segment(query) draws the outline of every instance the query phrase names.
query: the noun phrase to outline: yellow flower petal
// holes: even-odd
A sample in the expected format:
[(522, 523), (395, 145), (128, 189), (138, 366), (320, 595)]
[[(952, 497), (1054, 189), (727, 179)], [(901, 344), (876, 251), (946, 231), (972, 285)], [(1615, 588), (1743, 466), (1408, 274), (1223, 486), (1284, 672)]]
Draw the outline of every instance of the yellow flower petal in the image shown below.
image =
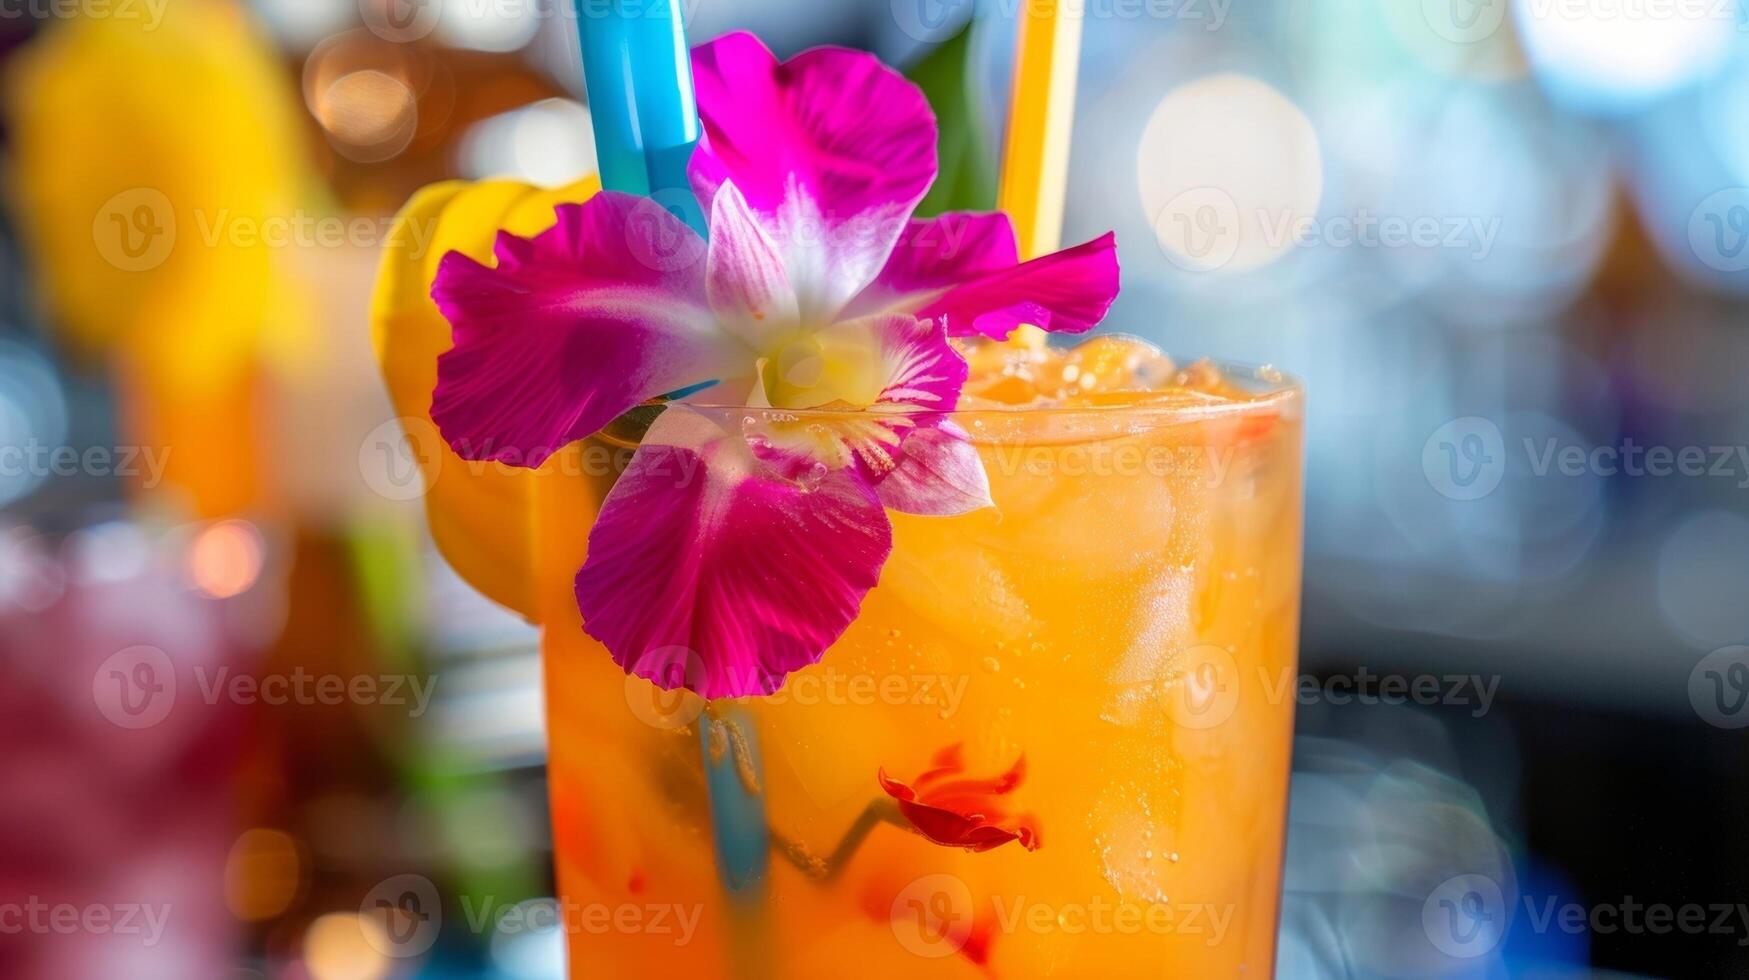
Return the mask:
[(554, 225), (556, 204), (585, 201), (600, 188), (593, 177), (562, 189), (544, 190), (514, 181), (452, 182), (426, 188), (414, 196), (395, 221), (383, 255), (372, 308), (373, 338), (387, 385), (425, 475), (427, 515), (439, 550), (465, 580), (489, 597), (537, 622), (541, 617), (536, 583), (535, 512), (537, 472), (521, 468), (463, 460), (446, 445), (428, 416), (438, 356), (451, 346), (450, 327), (428, 295), (441, 256), (453, 250), (489, 264), (494, 239), (500, 228), (529, 237)]

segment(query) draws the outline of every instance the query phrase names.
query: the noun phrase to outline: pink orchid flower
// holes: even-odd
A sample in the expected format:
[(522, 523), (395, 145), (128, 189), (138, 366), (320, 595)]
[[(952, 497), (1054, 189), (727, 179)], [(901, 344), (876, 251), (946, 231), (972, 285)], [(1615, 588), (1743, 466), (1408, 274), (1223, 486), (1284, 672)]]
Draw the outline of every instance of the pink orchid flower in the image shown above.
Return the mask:
[[(532, 239), (500, 234), (493, 268), (452, 252), (441, 263), (432, 294), (453, 328), (454, 347), (440, 358), (431, 415), (459, 456), (532, 466), (650, 399), (684, 392), (657, 419), (600, 511), (574, 588), (586, 628), (627, 672), (714, 698), (774, 693), (789, 673), (816, 662), (852, 621), (892, 550), (887, 510), (946, 517), (990, 505), (989, 485), (974, 446), (944, 415), (955, 409), (969, 369), (950, 337), (1005, 337), (1022, 324), (1075, 334), (1101, 321), (1119, 289), (1113, 236), (1030, 262), (1019, 263), (1014, 231), (1004, 214), (957, 214), (915, 221), (911, 214), (937, 175), (935, 120), (920, 90), (868, 54), (837, 48), (814, 49), (781, 64), (756, 38), (742, 32), (695, 49), (693, 63), (705, 136), (690, 166), (694, 189), (709, 221), (709, 244), (653, 200), (609, 192), (557, 209), (557, 225)], [(810, 424), (734, 426), (704, 405), (806, 413)], [(673, 671), (676, 649), (689, 651), (701, 669)]]

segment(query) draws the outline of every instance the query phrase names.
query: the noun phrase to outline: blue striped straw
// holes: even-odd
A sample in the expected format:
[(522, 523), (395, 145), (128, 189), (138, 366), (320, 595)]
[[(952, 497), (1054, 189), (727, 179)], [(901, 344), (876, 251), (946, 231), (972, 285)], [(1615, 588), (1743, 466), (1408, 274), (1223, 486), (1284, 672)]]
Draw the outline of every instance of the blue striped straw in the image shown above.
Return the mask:
[[(702, 235), (708, 235), (708, 224), (689, 185), (688, 164), (701, 135), (683, 15), (676, 0), (576, 0), (585, 76), (603, 188), (652, 197)], [(719, 722), (700, 719), (700, 738), (720, 876), (727, 890), (753, 900), (762, 892), (769, 859), (769, 827), (760, 788), (747, 786), (740, 765), (755, 779), (762, 778), (757, 741), (750, 717), (738, 707), (725, 706)], [(740, 735), (737, 751), (715, 754), (710, 743), (711, 724), (733, 724)]]
[(704, 236), (708, 230), (705, 218), (688, 186), (687, 167), (701, 134), (682, 13), (676, 0), (576, 0), (585, 78), (602, 181), (606, 189), (653, 197)]

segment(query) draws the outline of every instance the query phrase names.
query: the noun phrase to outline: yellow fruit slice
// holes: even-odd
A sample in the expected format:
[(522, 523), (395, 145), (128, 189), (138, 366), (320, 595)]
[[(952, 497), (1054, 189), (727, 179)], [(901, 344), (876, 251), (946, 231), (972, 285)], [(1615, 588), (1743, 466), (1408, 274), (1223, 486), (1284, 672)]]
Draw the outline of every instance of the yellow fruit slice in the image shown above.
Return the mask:
[(585, 201), (600, 188), (594, 177), (551, 191), (514, 181), (448, 182), (420, 190), (397, 216), (384, 250), (372, 305), (373, 342), (386, 383), (425, 479), (427, 516), (439, 550), (465, 581), (489, 597), (534, 621), (540, 621), (533, 528), (536, 470), (463, 460), (441, 439), (429, 415), (439, 356), (451, 346), (451, 328), (430, 298), (430, 286), (442, 257), (453, 250), (490, 264), (493, 240), (501, 229), (531, 237), (555, 224), (554, 206)]

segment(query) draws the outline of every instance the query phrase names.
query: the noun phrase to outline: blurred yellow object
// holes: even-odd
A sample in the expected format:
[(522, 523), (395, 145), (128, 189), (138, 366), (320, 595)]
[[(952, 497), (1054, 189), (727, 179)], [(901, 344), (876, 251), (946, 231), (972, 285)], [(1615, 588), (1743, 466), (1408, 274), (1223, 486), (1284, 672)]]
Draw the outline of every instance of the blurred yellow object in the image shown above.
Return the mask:
[(1060, 248), (1084, 13), (1077, 4), (1061, 4), (1056, 0), (1039, 0), (1026, 6), (1020, 18), (1015, 67), (1009, 109), (1009, 123), (999, 188), (999, 206), (1014, 222), (1023, 260), (1049, 254)]
[(259, 506), (272, 481), (263, 479), (256, 430), (261, 365), (286, 352), (308, 321), (305, 302), (286, 269), (301, 176), (306, 170), (294, 87), (238, 5), (222, 0), (180, 0), (148, 17), (78, 17), (57, 24), (19, 56), (4, 85), (3, 104), (13, 132), (13, 178), (7, 184), (54, 325), (70, 348), (107, 361), (119, 378), (129, 440), (168, 449), (165, 487), (201, 516), (220, 516)]
[(22, 53), (5, 87), (5, 106), (13, 127), (15, 178), (10, 185), (58, 325), (86, 353), (108, 354), (112, 345), (125, 344), (175, 383), (218, 390), (253, 363), (268, 329), (296, 321), (272, 233), (295, 211), (299, 177), (306, 169), (294, 87), (240, 9), (218, 0), (183, 0), (164, 9), (161, 24), (145, 18), (87, 17), (62, 22)]
[(436, 545), (461, 576), (482, 593), (534, 621), (540, 620), (535, 585), (534, 503), (537, 474), (529, 469), (461, 460), (442, 439), (428, 416), (439, 355), (451, 346), (451, 329), (430, 298), (430, 287), (442, 256), (453, 250), (490, 264), (494, 238), (500, 229), (529, 237), (554, 225), (556, 204), (585, 201), (600, 188), (594, 177), (551, 191), (512, 181), (450, 182), (431, 186), (417, 193), (396, 218), (384, 251), (372, 308), (373, 338), (386, 382), (425, 480), (427, 513)]
[[(1061, 246), (1073, 122), (1083, 28), (1083, 12), (1078, 5), (1064, 5), (1055, 0), (1036, 0), (1026, 5), (1019, 19), (1014, 74), (1011, 89), (1008, 127), (999, 183), (998, 205), (1014, 222), (1021, 259), (1032, 259), (1057, 251)], [(1046, 333), (1027, 323), (1010, 336), (1014, 345), (1040, 351), (1045, 347)]]

